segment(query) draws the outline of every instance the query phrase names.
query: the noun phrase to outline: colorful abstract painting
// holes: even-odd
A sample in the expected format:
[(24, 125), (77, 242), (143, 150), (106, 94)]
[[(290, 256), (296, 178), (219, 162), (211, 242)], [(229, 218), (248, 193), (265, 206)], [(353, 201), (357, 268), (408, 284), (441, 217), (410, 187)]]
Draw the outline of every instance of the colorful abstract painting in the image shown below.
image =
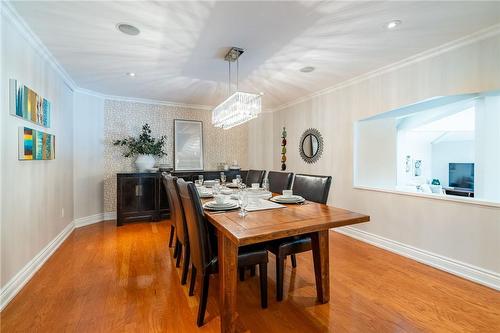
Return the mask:
[(44, 132), (25, 127), (19, 127), (19, 160), (50, 160), (55, 159), (55, 136)]
[(10, 114), (17, 116), (34, 123), (48, 128), (50, 127), (51, 105), (49, 101), (39, 95), (28, 87), (22, 84), (18, 81), (14, 79), (9, 79), (10, 103)]

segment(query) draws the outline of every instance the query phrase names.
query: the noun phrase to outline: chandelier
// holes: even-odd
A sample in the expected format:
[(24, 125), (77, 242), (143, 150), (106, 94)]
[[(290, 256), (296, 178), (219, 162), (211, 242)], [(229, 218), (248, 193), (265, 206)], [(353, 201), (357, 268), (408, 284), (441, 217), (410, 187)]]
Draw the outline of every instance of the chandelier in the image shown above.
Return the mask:
[[(257, 117), (261, 110), (261, 94), (255, 94), (238, 91), (239, 59), (239, 57), (245, 50), (233, 46), (226, 55), (224, 59), (228, 61), (229, 67), (229, 97), (215, 108), (212, 113), (212, 124), (216, 127), (227, 129), (237, 126)], [(231, 63), (236, 62), (237, 69), (236, 72), (236, 91), (231, 95)]]

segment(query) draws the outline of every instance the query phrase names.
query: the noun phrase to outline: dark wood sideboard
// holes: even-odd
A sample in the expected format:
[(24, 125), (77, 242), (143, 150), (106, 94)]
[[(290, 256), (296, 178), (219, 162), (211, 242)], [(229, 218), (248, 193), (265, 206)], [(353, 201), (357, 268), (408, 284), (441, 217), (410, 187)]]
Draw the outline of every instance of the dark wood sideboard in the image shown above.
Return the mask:
[[(159, 221), (170, 217), (170, 213), (167, 195), (162, 182), (161, 173), (117, 173), (117, 225), (120, 226), (127, 222), (144, 221)], [(220, 178), (220, 171), (174, 171), (171, 175), (191, 181), (198, 179), (198, 175), (203, 175), (205, 180), (211, 180)], [(229, 182), (239, 174), (239, 170), (223, 171)]]
[(117, 176), (117, 224), (119, 226), (125, 223), (130, 222), (146, 220), (151, 221), (157, 221), (169, 218), (170, 213), (167, 195), (163, 185), (160, 173), (119, 173)]

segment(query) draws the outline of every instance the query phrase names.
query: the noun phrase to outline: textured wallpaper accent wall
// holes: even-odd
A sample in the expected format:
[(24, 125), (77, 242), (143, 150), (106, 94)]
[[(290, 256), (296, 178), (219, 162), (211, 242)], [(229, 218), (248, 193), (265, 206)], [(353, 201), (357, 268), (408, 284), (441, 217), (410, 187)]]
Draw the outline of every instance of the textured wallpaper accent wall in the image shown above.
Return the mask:
[(204, 156), (204, 164), (205, 170), (217, 170), (217, 163), (224, 162), (230, 163), (236, 159), (242, 168), (247, 168), (248, 130), (247, 124), (228, 130), (224, 130), (213, 127), (211, 123), (211, 111), (163, 105), (149, 104), (124, 101), (106, 100), (104, 104), (104, 206), (105, 212), (116, 212), (116, 173), (135, 171), (134, 158), (123, 158), (121, 149), (112, 145), (112, 141), (123, 138), (130, 135), (134, 136), (138, 135), (144, 122), (149, 124), (155, 137), (167, 135), (166, 150), (168, 155), (158, 162), (173, 165), (173, 123), (175, 119), (199, 120), (203, 122)]

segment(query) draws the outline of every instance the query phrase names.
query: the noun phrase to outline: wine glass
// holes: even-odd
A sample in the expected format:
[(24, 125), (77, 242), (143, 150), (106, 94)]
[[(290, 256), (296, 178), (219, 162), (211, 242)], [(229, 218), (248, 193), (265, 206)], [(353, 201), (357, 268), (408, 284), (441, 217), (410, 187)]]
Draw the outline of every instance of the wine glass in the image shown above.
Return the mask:
[(247, 205), (248, 207), (248, 194), (246, 190), (245, 189), (241, 189), (239, 193), (238, 199), (241, 209), (238, 215), (243, 217), (247, 215), (248, 213), (246, 210)]
[(265, 191), (269, 191), (269, 181), (267, 177), (265, 178), (264, 179), (262, 185), (262, 186)]
[(198, 178), (200, 185), (203, 185), (204, 177), (203, 175), (198, 175)]
[(242, 180), (241, 179), (241, 175), (236, 175), (236, 182), (238, 186), (240, 185)]
[(217, 195), (221, 193), (221, 186), (218, 180), (219, 179), (216, 179), (214, 184), (213, 187), (213, 195)]
[(226, 180), (226, 176), (223, 171), (222, 173), (221, 171), (220, 175), (220, 179), (223, 187), (224, 185), (225, 187)]

